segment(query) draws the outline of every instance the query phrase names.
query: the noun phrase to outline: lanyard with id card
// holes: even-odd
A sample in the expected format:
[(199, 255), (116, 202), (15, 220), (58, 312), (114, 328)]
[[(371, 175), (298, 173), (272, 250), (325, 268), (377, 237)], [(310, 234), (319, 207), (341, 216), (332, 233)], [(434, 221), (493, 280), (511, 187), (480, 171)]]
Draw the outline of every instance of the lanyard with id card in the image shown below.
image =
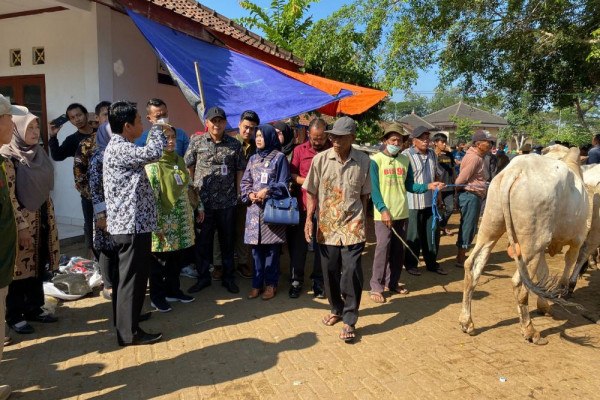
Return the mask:
[(266, 172), (262, 172), (260, 176), (260, 183), (263, 184), (267, 184), (268, 182), (268, 173)]
[(183, 185), (183, 181), (181, 175), (179, 174), (178, 167), (176, 164), (174, 167), (175, 172), (174, 173), (174, 178), (178, 186), (179, 184), (179, 186)]

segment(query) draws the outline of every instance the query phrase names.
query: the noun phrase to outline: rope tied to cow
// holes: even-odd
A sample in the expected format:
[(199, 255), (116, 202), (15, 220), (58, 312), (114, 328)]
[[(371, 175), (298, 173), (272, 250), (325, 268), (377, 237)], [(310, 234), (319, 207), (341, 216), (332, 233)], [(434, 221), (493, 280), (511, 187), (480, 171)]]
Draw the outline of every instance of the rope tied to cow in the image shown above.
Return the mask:
[[(438, 220), (440, 221), (443, 219), (438, 211), (437, 202), (433, 200), (432, 204), (432, 208), (434, 219), (432, 229), (432, 242), (435, 243), (435, 234), (436, 224)], [(413, 251), (403, 238), (397, 232), (392, 226), (391, 229), (394, 234), (417, 261), (418, 262), (419, 258)], [(469, 186), (486, 187), (490, 186), (488, 184), (482, 185), (468, 184), (460, 185), (452, 184), (448, 184), (447, 187), (464, 187)], [(439, 192), (439, 188), (436, 188), (433, 195), (433, 198), (436, 199)]]
[[(433, 193), (432, 208), (433, 217), (432, 226), (432, 243), (436, 244), (435, 243), (435, 234), (437, 227), (438, 221), (443, 221), (443, 216), (440, 214), (437, 203), (437, 199), (439, 192), (439, 188), (436, 188)], [(489, 187), (489, 184), (447, 184), (446, 187), (485, 187), (485, 188)]]

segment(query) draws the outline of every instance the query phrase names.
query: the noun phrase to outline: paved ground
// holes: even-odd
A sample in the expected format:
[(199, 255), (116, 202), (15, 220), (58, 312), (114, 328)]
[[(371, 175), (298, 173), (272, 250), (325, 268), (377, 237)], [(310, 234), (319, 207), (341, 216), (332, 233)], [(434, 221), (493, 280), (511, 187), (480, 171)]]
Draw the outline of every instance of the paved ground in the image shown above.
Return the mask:
[[(477, 289), (473, 307), (476, 336), (462, 334), (457, 322), (462, 294), (462, 271), (453, 266), (452, 257), (455, 251), (454, 237), (442, 237), (441, 260), (450, 274), (445, 276), (424, 272), (420, 278), (403, 273), (402, 278), (412, 292), (407, 296), (393, 296), (383, 305), (373, 304), (364, 291), (358, 328), (359, 338), (354, 345), (343, 344), (337, 337), (341, 326), (327, 327), (319, 322), (328, 309), (326, 301), (316, 301), (305, 291), (299, 300), (290, 300), (287, 295), (287, 273), (282, 275), (280, 295), (270, 301), (244, 299), (251, 282), (240, 278), (241, 296), (231, 296), (217, 283), (198, 295), (195, 303), (175, 305), (172, 313), (154, 315), (142, 326), (149, 331), (162, 331), (166, 340), (154, 346), (119, 348), (109, 319), (110, 303), (97, 295), (77, 301), (63, 303), (58, 310), (59, 323), (48, 325), (35, 324), (36, 333), (32, 335), (11, 334), (17, 343), (6, 348), (0, 368), (2, 382), (11, 384), (15, 390), (12, 399), (199, 399), (208, 398), (273, 399), (358, 398), (462, 399), (529, 398), (539, 399), (578, 398), (585, 399), (600, 398), (599, 361), (600, 327), (578, 315), (570, 315), (561, 309), (553, 310), (554, 317), (539, 316), (533, 311), (534, 323), (549, 340), (547, 346), (536, 346), (522, 341), (510, 281), (514, 267), (503, 251), (505, 240), (494, 252)], [(593, 271), (581, 280), (573, 298), (597, 314), (600, 310), (600, 272)], [(372, 238), (364, 258), (365, 286), (368, 290), (373, 247)], [(182, 277), (182, 284), (186, 289), (194, 282)], [(561, 261), (552, 258), (551, 267)]]

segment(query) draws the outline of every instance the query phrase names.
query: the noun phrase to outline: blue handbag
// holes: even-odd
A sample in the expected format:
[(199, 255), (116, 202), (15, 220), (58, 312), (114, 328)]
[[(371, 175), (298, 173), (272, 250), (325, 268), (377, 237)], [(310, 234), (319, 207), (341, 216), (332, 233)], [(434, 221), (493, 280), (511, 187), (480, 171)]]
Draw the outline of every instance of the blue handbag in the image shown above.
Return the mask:
[(266, 200), (264, 211), (264, 222), (269, 224), (288, 225), (299, 225), (299, 211), (296, 197), (292, 197), (286, 185), (281, 184), (289, 196), (287, 198), (277, 199), (270, 198)]

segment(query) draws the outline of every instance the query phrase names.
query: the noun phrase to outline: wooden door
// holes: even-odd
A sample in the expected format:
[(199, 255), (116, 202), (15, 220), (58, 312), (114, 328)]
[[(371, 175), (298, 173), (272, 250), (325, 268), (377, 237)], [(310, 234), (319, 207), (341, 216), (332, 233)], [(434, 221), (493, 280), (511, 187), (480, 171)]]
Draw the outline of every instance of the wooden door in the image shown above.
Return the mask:
[(48, 152), (48, 140), (46, 106), (45, 79), (45, 75), (24, 75), (20, 76), (0, 77), (0, 93), (10, 99), (13, 104), (26, 106), (30, 111), (40, 119), (40, 139), (44, 147)]

